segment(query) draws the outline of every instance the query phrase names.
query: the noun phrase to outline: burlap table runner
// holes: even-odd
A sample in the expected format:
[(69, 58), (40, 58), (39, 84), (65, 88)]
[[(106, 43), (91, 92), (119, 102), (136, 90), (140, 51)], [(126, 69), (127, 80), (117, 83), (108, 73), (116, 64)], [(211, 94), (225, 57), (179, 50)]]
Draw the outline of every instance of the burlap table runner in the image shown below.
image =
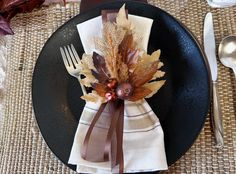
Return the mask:
[[(5, 99), (5, 111), (0, 130), (0, 174), (13, 174), (20, 173), (25, 174), (40, 173), (57, 174), (66, 173), (75, 173), (63, 164), (53, 155), (44, 142), (35, 123), (31, 97), (31, 85), (33, 69), (39, 53), (47, 38), (61, 25), (67, 20), (79, 12), (79, 4), (68, 4), (65, 8), (58, 5), (52, 5), (49, 7), (44, 7), (31, 13), (18, 15), (12, 22), (12, 24), (15, 35), (10, 37), (7, 45), (8, 51), (7, 62), (8, 60)], [(236, 85), (235, 78), (232, 72), (228, 69), (219, 64), (219, 82), (220, 100), (222, 108), (225, 133), (225, 144), (224, 149), (220, 150), (214, 148), (214, 138), (210, 126), (209, 115), (201, 133), (191, 149), (178, 161), (165, 173), (236, 173), (236, 120), (235, 116), (236, 100)], [(159, 7), (170, 13), (181, 21), (194, 33), (198, 40), (202, 43), (202, 34), (203, 20), (206, 12), (212, 11), (214, 16), (214, 22), (217, 45), (223, 37), (232, 34), (236, 34), (236, 7), (232, 8), (218, 9), (210, 9), (205, 0), (151, 0), (149, 3)]]

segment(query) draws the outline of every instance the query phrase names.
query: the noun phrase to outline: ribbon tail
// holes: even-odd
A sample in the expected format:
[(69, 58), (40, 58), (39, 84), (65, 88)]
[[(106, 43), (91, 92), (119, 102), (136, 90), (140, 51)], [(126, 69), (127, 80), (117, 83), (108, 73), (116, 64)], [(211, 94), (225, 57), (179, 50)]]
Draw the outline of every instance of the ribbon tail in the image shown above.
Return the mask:
[(117, 140), (117, 149), (116, 162), (119, 166), (119, 174), (123, 174), (124, 170), (124, 165), (123, 148), (123, 137), (124, 121), (124, 102), (123, 100), (119, 109), (120, 110), (118, 122), (116, 130)]
[(112, 102), (110, 103), (111, 107), (110, 106), (111, 110), (110, 113), (112, 118), (110, 126), (108, 132), (105, 144), (104, 153), (104, 159), (105, 161), (109, 160), (109, 155), (111, 151), (112, 138), (115, 132), (117, 125), (117, 123), (119, 118), (120, 108), (119, 110), (120, 106), (120, 102), (119, 101), (117, 102)]
[(124, 168), (123, 146), (123, 138), (124, 118), (124, 101), (120, 100), (119, 101), (106, 103), (102, 104), (93, 119), (86, 134), (82, 147), (81, 152), (81, 157), (86, 160), (87, 160), (88, 148), (91, 135), (96, 123), (100, 117), (105, 108), (107, 104), (111, 107), (109, 112), (111, 117), (111, 122), (108, 131), (104, 147), (103, 158), (104, 162), (109, 160), (110, 152), (112, 152), (113, 148), (112, 147), (112, 139), (116, 134), (116, 157), (114, 157), (111, 153), (111, 164), (119, 165), (119, 174), (123, 174)]
[(90, 125), (85, 137), (81, 150), (81, 157), (86, 160), (87, 156), (88, 147), (91, 134), (93, 130), (96, 123), (104, 110), (107, 104), (108, 103), (103, 103), (100, 107), (93, 119), (91, 123), (91, 125)]
[[(117, 142), (116, 147), (116, 159), (111, 153), (111, 164), (119, 165), (119, 173), (122, 174), (123, 174), (124, 168), (123, 149), (123, 136), (124, 118), (124, 101), (119, 101), (118, 103), (118, 107), (116, 104), (114, 108), (116, 109), (115, 113), (111, 116), (113, 116), (111, 123), (111, 124), (107, 138), (107, 140), (106, 144), (107, 144), (105, 152), (107, 152), (103, 155), (107, 155), (104, 157), (107, 158), (109, 157), (109, 153), (110, 149), (111, 151), (113, 150), (111, 146), (112, 144), (112, 137), (115, 133)], [(113, 165), (112, 168), (114, 167)]]

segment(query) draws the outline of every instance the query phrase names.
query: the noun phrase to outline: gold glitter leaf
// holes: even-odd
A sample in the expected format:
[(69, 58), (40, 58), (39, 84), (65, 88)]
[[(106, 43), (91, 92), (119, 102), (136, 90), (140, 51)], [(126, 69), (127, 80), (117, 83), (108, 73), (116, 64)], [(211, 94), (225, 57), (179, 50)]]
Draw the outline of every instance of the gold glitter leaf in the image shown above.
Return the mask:
[(152, 91), (149, 95), (144, 98), (150, 98), (151, 97), (156, 93), (157, 93), (160, 88), (164, 85), (165, 81), (166, 80), (159, 80), (161, 81), (156, 81), (145, 84), (144, 87), (147, 88)]
[(118, 73), (120, 82), (126, 82), (128, 80), (129, 76), (128, 77), (129, 73), (129, 70), (127, 64), (126, 64), (122, 62), (121, 63), (119, 67)]
[(150, 64), (142, 64), (138, 63), (140, 64), (135, 68), (133, 73), (130, 74), (129, 80), (131, 84), (135, 87), (139, 87), (150, 81), (153, 77), (154, 74), (156, 73), (157, 69), (158, 62), (156, 61)]
[(125, 6), (124, 4), (120, 9), (118, 15), (117, 13), (116, 23), (117, 25), (129, 30), (131, 30), (133, 27), (131, 21), (128, 20), (126, 15)]
[(160, 70), (158, 70), (153, 76), (152, 80), (156, 80), (155, 79), (163, 77), (165, 74), (166, 73)]
[(91, 70), (95, 70), (95, 68), (93, 64), (93, 62), (92, 55), (90, 55), (84, 54), (82, 58), (80, 68), (81, 68), (80, 73), (81, 74), (85, 76), (80, 82), (85, 86), (90, 88), (92, 83), (96, 83), (97, 81), (97, 80), (93, 75)]
[(96, 44), (98, 48), (99, 46), (101, 53), (102, 51), (102, 56), (103, 56), (106, 62), (106, 65), (110, 75), (111, 75), (111, 78), (116, 78), (118, 81), (118, 65), (120, 64), (119, 59), (120, 58), (118, 54), (118, 48), (123, 39), (126, 32), (126, 31), (119, 27), (118, 27), (113, 23), (108, 22), (104, 24), (103, 33), (103, 38), (101, 39), (97, 39), (97, 43)]
[(143, 54), (139, 59), (140, 63), (151, 63), (155, 61), (158, 61), (160, 56), (161, 52), (162, 51), (158, 50), (154, 52), (150, 55), (149, 55), (146, 53)]
[(102, 97), (98, 95), (96, 91), (92, 91), (92, 93), (87, 94), (83, 96), (81, 96), (81, 100), (82, 99), (88, 102), (101, 103), (105, 103), (106, 102), (105, 98)]

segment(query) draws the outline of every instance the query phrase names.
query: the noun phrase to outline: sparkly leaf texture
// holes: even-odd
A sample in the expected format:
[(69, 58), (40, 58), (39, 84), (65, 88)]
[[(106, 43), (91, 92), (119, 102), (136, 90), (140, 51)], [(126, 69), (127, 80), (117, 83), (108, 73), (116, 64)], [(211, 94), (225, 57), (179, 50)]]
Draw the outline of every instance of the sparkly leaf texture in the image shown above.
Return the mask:
[(117, 15), (116, 22), (112, 21), (103, 21), (103, 31), (101, 38), (95, 38), (95, 42), (97, 53), (95, 51), (92, 56), (84, 54), (81, 63), (81, 74), (85, 76), (81, 81), (86, 87), (92, 87), (92, 92), (81, 97), (84, 100), (92, 102), (108, 102), (113, 96), (112, 100), (118, 98), (120, 94), (116, 89), (120, 90), (119, 85), (128, 84), (123, 86), (131, 85), (133, 91), (124, 99), (135, 102), (145, 98), (151, 97), (165, 84), (165, 80), (157, 80), (166, 74), (159, 69), (164, 65), (160, 60), (161, 51), (157, 50), (150, 55), (138, 48), (138, 41), (135, 37), (135, 29), (131, 21), (127, 17), (125, 6), (122, 6)]

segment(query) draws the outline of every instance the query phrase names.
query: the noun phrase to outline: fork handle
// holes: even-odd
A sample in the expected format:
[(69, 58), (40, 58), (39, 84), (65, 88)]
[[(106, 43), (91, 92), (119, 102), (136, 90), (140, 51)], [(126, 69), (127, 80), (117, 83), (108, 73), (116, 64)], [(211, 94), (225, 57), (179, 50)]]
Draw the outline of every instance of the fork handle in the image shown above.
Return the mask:
[(213, 117), (212, 118), (213, 130), (215, 135), (216, 145), (217, 148), (222, 148), (224, 144), (223, 135), (223, 131), (222, 116), (221, 109), (219, 101), (218, 87), (217, 82), (213, 82), (213, 108), (212, 113)]
[(81, 83), (81, 76), (79, 76), (81, 75), (77, 76), (77, 78), (81, 87), (81, 88), (83, 95), (86, 95), (87, 93), (85, 86)]

